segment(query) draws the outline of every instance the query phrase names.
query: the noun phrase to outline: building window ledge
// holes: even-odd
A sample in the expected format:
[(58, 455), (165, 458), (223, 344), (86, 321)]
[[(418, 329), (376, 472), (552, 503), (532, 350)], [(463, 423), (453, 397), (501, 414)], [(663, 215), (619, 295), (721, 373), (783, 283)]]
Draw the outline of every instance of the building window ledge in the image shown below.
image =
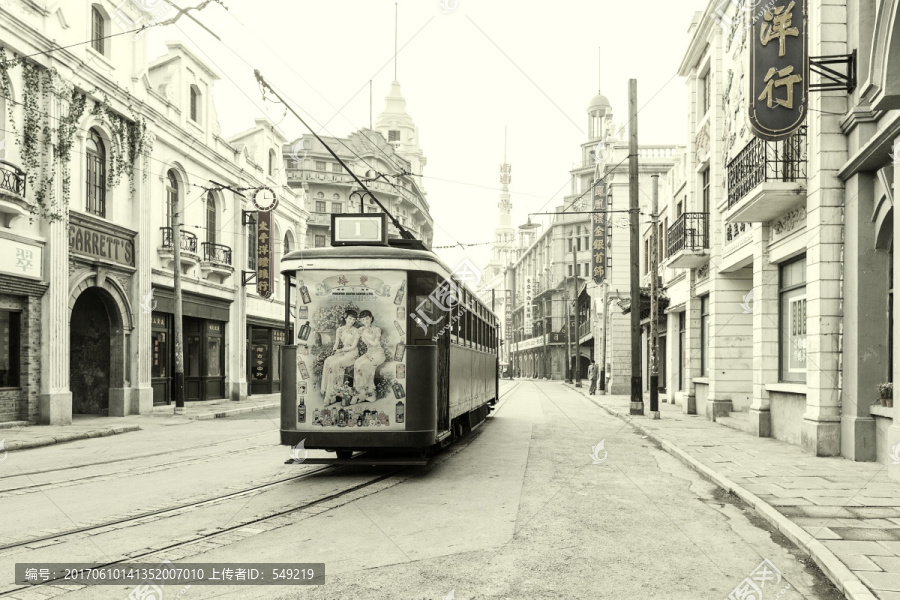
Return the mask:
[(692, 379), (693, 383), (698, 384), (709, 385), (709, 378), (707, 377), (696, 377)]
[(893, 419), (893, 407), (884, 407), (879, 404), (873, 404), (869, 408), (870, 415)]
[(766, 384), (765, 389), (770, 392), (774, 392), (789, 393), (803, 395), (807, 395), (807, 386), (803, 384), (777, 383)]

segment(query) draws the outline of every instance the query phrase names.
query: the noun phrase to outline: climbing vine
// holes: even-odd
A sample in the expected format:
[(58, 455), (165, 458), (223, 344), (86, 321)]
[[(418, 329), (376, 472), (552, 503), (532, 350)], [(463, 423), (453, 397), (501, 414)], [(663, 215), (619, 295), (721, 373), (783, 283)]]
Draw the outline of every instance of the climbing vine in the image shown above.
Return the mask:
[[(22, 166), (35, 201), (30, 207), (32, 214), (52, 222), (66, 217), (71, 193), (71, 170), (69, 165), (76, 132), (88, 102), (88, 93), (79, 90), (61, 78), (55, 69), (47, 69), (20, 58), (8, 60), (3, 48), (0, 48), (0, 93), (8, 100), (9, 120), (12, 136), (20, 150)], [(139, 117), (129, 102), (131, 121), (110, 108), (108, 98), (104, 93), (102, 101), (94, 101), (91, 113), (108, 126), (113, 139), (108, 152), (107, 189), (117, 186), (123, 174), (127, 174), (130, 182), (129, 192), (134, 193), (134, 170), (139, 156), (150, 150), (145, 119)], [(23, 87), (20, 102), (12, 100), (9, 70), (21, 66)], [(51, 116), (51, 109), (53, 101), (58, 101), (64, 106), (59, 117)], [(20, 129), (15, 118), (14, 108), (16, 104), (23, 106), (23, 116)], [(60, 198), (56, 198), (55, 173), (61, 173)]]

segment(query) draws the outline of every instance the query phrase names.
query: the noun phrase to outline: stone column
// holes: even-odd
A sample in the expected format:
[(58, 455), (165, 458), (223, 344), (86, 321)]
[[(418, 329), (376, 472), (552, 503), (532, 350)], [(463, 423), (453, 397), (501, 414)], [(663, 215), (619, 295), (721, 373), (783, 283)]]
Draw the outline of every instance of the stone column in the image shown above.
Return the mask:
[(753, 391), (752, 400), (749, 410), (749, 420), (752, 432), (759, 437), (772, 437), (769, 393), (766, 389), (766, 383), (778, 382), (778, 288), (779, 278), (778, 266), (769, 262), (768, 246), (770, 229), (766, 224), (752, 230), (754, 249), (752, 303), (745, 303), (752, 311), (753, 333)]
[(233, 257), (234, 263), (234, 277), (235, 300), (232, 305), (230, 317), (228, 342), (230, 347), (227, 379), (230, 383), (229, 395), (232, 401), (246, 400), (248, 391), (247, 370), (247, 289), (242, 283), (243, 272), (247, 267), (247, 254), (248, 250), (247, 235), (250, 226), (244, 226), (242, 213), (243, 207), (240, 196), (232, 194), (235, 219), (235, 226), (237, 233), (232, 239), (234, 247)]
[[(804, 450), (817, 456), (836, 456), (840, 454), (841, 404), (840, 377), (842, 244), (844, 185), (837, 177), (837, 170), (847, 159), (847, 141), (834, 114), (843, 114), (847, 109), (847, 95), (839, 92), (810, 93), (808, 123), (807, 182), (807, 252), (806, 256), (807, 298), (807, 404), (801, 435), (801, 445)], [(810, 4), (809, 25), (811, 54), (847, 54), (846, 2), (837, 0), (826, 4)]]
[(710, 296), (709, 339), (709, 395), (706, 407), (706, 417), (713, 421), (740, 407), (748, 407), (750, 372), (753, 364), (751, 343), (752, 335), (752, 315), (747, 313), (744, 308), (747, 304), (747, 296), (752, 275), (749, 268), (743, 268), (734, 272), (725, 273), (717, 272), (713, 277)]
[(844, 260), (849, 267), (844, 269), (843, 352), (843, 394), (841, 421), (841, 455), (851, 460), (862, 461), (876, 461), (876, 422), (869, 412), (870, 401), (878, 395), (874, 383), (882, 381), (886, 366), (887, 348), (883, 325), (885, 321), (884, 302), (887, 297), (888, 283), (884, 276), (887, 266), (887, 254), (875, 250), (875, 230), (871, 222), (874, 200), (874, 177), (870, 172), (855, 175), (846, 181), (845, 211)]
[[(41, 310), (43, 321), (41, 331), (41, 354), (42, 376), (40, 380), (39, 423), (51, 425), (71, 425), (73, 398), (69, 386), (69, 357), (70, 317), (68, 207), (60, 209), (63, 218), (49, 222), (42, 219), (41, 232), (47, 241), (44, 254), (44, 272), (50, 287), (41, 299)], [(58, 101), (50, 101), (46, 108), (51, 119), (57, 120), (66, 108)], [(57, 200), (62, 198), (61, 167), (56, 173), (53, 185)], [(72, 202), (80, 197), (77, 175), (72, 177)], [(74, 174), (80, 173), (70, 164), (65, 166)], [(73, 148), (72, 156), (77, 156)]]
[[(135, 264), (134, 283), (135, 297), (131, 304), (139, 309), (134, 311), (134, 330), (131, 335), (131, 354), (134, 358), (131, 367), (131, 402), (126, 414), (141, 414), (153, 411), (153, 388), (150, 377), (150, 366), (152, 361), (151, 320), (156, 303), (150, 295), (152, 279), (152, 262), (155, 239), (151, 230), (153, 195), (150, 184), (150, 152), (140, 157), (134, 173), (134, 187), (133, 216), (138, 226), (138, 235), (135, 241)], [(156, 137), (153, 133), (147, 132), (147, 143), (151, 149)], [(165, 188), (158, 190), (159, 202), (165, 201)]]
[[(895, 292), (893, 300), (894, 315), (893, 332), (894, 347), (893, 374), (893, 380), (895, 387), (900, 380), (900, 362), (897, 358), (897, 351), (900, 344), (900, 320), (897, 316), (900, 312), (900, 304), (896, 290), (897, 282), (900, 282), (900, 246), (897, 242), (897, 235), (900, 230), (900, 210), (894, 205), (893, 214), (893, 230), (895, 239), (893, 249), (893, 276), (895, 284)], [(892, 452), (900, 443), (900, 403), (895, 402), (892, 411), (893, 421), (887, 432), (887, 451)], [(887, 459), (888, 473), (891, 479), (900, 480), (900, 465), (889, 459)], [(900, 181), (900, 164), (895, 163), (893, 167), (894, 171), (894, 182)], [(894, 148), (900, 142), (900, 137), (896, 137), (893, 143)], [(897, 397), (896, 391), (894, 397), (895, 401)]]
[(692, 270), (689, 276), (691, 280), (690, 292), (685, 307), (685, 339), (684, 360), (681, 366), (684, 370), (683, 376), (685, 395), (685, 400), (682, 406), (682, 413), (687, 414), (697, 414), (696, 397), (696, 387), (693, 379), (700, 376), (701, 346), (701, 325), (700, 298), (695, 296), (695, 290), (698, 270)]

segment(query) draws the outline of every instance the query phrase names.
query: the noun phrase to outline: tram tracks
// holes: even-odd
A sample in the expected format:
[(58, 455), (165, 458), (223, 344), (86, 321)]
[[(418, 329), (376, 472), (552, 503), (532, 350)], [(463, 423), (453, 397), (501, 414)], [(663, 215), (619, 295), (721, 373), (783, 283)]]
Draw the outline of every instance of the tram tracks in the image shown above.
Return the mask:
[[(158, 464), (144, 466), (138, 469), (128, 468), (117, 471), (109, 471), (70, 479), (25, 485), (0, 490), (0, 499), (5, 497), (47, 491), (59, 488), (76, 486), (85, 483), (94, 483), (115, 478), (132, 477), (145, 475), (178, 467), (182, 467), (211, 461), (233, 454), (234, 450), (228, 450), (223, 452), (183, 458)], [(33, 475), (43, 474), (67, 469), (61, 468), (35, 472), (24, 472), (0, 478), (0, 480), (25, 477), (30, 480)], [(242, 447), (239, 450), (243, 453), (277, 447), (275, 442)], [(134, 460), (163, 455), (168, 453), (160, 453), (116, 460), (115, 462), (120, 462)], [(79, 465), (71, 468), (82, 468), (88, 466), (101, 466), (106, 463), (95, 463), (91, 465)], [(241, 440), (229, 440), (233, 443)], [(265, 434), (272, 435), (272, 431)]]
[[(288, 525), (291, 523), (275, 523), (273, 527), (268, 527), (272, 522), (347, 497), (385, 481), (413, 467), (406, 466), (391, 469), (367, 480), (305, 502), (299, 505), (243, 520), (232, 525), (227, 525), (210, 532), (200, 532), (161, 547), (151, 548), (142, 552), (128, 553), (115, 560), (97, 564), (96, 568), (113, 566), (125, 562), (138, 562), (149, 557), (174, 551), (247, 530), (261, 525), (265, 526), (262, 531)], [(345, 469), (349, 466), (326, 466), (296, 476), (236, 493), (223, 496), (217, 500), (226, 499), (248, 494), (265, 488), (291, 481), (308, 478), (325, 471)], [(107, 524), (83, 528), (55, 536), (46, 537), (41, 539), (56, 539), (60, 537), (102, 529), (111, 525)], [(206, 500), (155, 512), (159, 514), (192, 508), (211, 503), (216, 500)], [(0, 596), (8, 596), (36, 586), (19, 586), (14, 588), (0, 591)], [(25, 543), (9, 544), (0, 548), (4, 550), (36, 543), (38, 539)], [(57, 579), (43, 582), (39, 585), (66, 585), (62, 580)], [(152, 515), (119, 520), (123, 523), (138, 520)]]

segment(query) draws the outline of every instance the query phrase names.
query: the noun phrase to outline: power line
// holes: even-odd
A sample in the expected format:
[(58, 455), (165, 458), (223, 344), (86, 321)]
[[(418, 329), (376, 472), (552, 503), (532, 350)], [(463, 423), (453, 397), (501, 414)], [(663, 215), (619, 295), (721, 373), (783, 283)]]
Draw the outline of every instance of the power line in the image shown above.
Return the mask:
[(139, 28), (125, 31), (71, 44), (27, 55), (23, 55), (16, 58), (0, 62), (0, 66), (5, 66), (9, 64), (15, 63), (23, 59), (28, 58), (45, 55), (62, 50), (91, 43), (95, 41), (104, 40), (130, 33), (141, 32), (158, 24), (152, 24), (150, 25), (145, 25)]

